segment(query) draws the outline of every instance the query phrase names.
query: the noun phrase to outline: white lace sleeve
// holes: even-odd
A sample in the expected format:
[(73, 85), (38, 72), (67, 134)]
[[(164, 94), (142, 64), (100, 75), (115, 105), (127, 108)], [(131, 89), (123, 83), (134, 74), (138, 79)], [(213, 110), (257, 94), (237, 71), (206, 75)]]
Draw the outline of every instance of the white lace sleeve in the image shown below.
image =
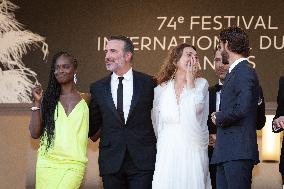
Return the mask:
[[(209, 87), (207, 80), (203, 78), (197, 78), (195, 81), (195, 88), (191, 89), (187, 89), (188, 94), (193, 97), (193, 100), (195, 105), (197, 117), (199, 121), (203, 120), (202, 118), (205, 116), (208, 116), (209, 112), (209, 100), (208, 85)], [(204, 116), (203, 116), (200, 114), (204, 114)], [(207, 119), (206, 120), (207, 122)]]
[(207, 122), (209, 111), (209, 103), (208, 82), (203, 78), (197, 78), (195, 82), (195, 88), (191, 89), (186, 89), (186, 93), (185, 98), (186, 102), (184, 106), (184, 110), (182, 110), (187, 112), (188, 117), (185, 118), (187, 123), (191, 125), (190, 129), (191, 128), (190, 132), (195, 134), (192, 134), (192, 135), (194, 139), (199, 141), (198, 143), (205, 149), (207, 149), (208, 141), (208, 134), (209, 136)]
[(202, 83), (200, 84), (200, 88), (197, 93), (197, 95), (200, 97), (196, 99), (196, 108), (197, 118), (199, 122), (200, 120), (201, 126), (206, 128), (206, 131), (208, 128), (207, 123), (209, 111), (209, 98), (208, 85), (209, 87), (207, 80), (203, 79)]
[(158, 134), (159, 120), (160, 110), (159, 105), (159, 101), (162, 90), (162, 88), (160, 85), (158, 86), (154, 89), (154, 95), (153, 108), (151, 113), (153, 126), (156, 137), (157, 138), (158, 138)]

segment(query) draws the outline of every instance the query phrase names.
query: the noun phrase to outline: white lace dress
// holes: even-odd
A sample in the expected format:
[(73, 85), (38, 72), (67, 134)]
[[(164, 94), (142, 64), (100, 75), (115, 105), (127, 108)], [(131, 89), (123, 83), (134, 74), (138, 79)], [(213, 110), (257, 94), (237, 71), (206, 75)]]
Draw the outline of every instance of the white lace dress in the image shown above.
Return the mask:
[(157, 153), (155, 169), (152, 185), (153, 189), (211, 189), (211, 185), (209, 171), (208, 148), (208, 132), (207, 121), (209, 109), (208, 98), (208, 82), (203, 78), (197, 78), (195, 81), (195, 89), (188, 89), (184, 88), (180, 96), (179, 105), (177, 102), (174, 86), (174, 81), (172, 80), (162, 86), (160, 85), (155, 88), (155, 94), (152, 114), (152, 118), (156, 136), (157, 138)]

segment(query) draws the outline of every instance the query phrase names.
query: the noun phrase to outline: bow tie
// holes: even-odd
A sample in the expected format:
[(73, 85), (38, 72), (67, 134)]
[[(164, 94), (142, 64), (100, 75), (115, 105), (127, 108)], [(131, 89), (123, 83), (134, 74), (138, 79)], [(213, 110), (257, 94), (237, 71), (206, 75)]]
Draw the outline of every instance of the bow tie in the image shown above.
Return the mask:
[(221, 90), (222, 90), (223, 85), (221, 85), (217, 84), (216, 86), (215, 84), (216, 90), (217, 92)]

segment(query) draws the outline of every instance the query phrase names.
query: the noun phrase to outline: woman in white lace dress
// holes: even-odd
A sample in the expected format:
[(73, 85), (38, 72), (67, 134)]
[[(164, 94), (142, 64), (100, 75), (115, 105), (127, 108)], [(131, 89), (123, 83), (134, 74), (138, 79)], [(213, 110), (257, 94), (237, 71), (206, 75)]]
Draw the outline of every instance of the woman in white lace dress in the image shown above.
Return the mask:
[(169, 58), (162, 67), (156, 78), (159, 85), (155, 89), (155, 93), (152, 118), (156, 136), (157, 136), (157, 153), (155, 169), (152, 185), (153, 189), (211, 189), (209, 170), (208, 154), (207, 150), (208, 146), (208, 129), (207, 125), (208, 111), (208, 84), (205, 79), (197, 76), (198, 68), (197, 55), (195, 47), (187, 44), (181, 44), (172, 50)]

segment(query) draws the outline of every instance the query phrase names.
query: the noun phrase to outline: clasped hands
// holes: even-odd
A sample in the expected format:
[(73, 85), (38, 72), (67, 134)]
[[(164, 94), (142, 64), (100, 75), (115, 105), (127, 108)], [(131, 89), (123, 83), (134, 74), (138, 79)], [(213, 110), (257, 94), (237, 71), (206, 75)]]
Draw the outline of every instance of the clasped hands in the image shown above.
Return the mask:
[(273, 121), (273, 123), (274, 127), (279, 128), (280, 128), (284, 129), (284, 116), (281, 116), (279, 117)]

